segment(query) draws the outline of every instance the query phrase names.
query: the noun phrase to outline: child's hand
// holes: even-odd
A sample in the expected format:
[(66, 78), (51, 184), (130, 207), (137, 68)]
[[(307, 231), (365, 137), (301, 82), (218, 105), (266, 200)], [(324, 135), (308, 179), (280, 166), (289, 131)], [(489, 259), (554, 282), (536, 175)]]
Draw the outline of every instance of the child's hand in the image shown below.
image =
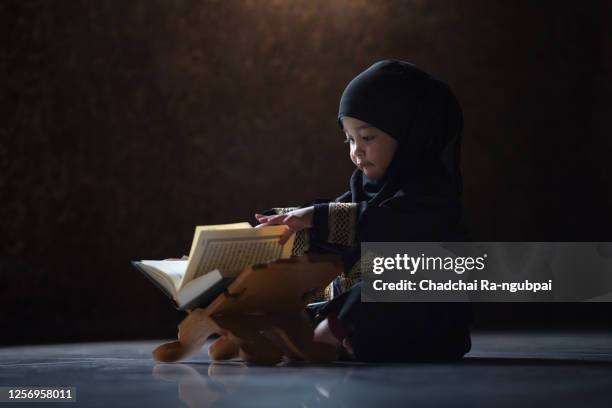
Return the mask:
[(259, 214), (255, 214), (255, 217), (260, 224), (255, 227), (257, 228), (272, 225), (279, 225), (283, 224), (289, 227), (287, 231), (283, 234), (279, 240), (279, 244), (283, 245), (295, 232), (312, 227), (312, 222), (314, 207), (309, 207), (298, 209), (282, 215), (273, 215), (267, 216)]

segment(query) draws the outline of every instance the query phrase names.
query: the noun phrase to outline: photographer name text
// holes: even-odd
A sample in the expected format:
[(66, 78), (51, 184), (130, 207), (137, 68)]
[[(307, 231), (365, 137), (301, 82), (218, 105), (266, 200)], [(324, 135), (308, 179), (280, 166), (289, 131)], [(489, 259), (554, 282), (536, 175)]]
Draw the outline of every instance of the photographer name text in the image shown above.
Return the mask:
[(380, 279), (372, 281), (372, 288), (377, 291), (465, 291), (469, 292), (474, 291), (502, 291), (514, 293), (519, 292), (540, 292), (552, 290), (552, 279), (545, 282), (534, 282), (527, 280), (516, 282), (495, 282), (483, 279), (470, 281), (456, 280), (450, 280), (443, 282), (434, 281), (429, 279), (424, 279), (415, 281), (404, 279), (394, 282), (386, 282)]

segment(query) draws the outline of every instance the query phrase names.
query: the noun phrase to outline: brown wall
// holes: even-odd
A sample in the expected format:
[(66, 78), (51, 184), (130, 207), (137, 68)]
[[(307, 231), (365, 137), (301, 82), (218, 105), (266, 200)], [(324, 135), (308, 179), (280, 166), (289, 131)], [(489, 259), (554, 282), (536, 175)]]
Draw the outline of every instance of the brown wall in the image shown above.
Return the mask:
[[(132, 259), (173, 257), (188, 252), (194, 225), (249, 220), (256, 209), (301, 203), (317, 197), (334, 197), (345, 191), (352, 167), (335, 120), (341, 90), (352, 77), (378, 59), (391, 57), (410, 60), (450, 83), (461, 101), (465, 115), (463, 158), (466, 209), (474, 239), (482, 240), (612, 240), (611, 198), (612, 176), (610, 125), (612, 111), (610, 5), (605, 1), (371, 1), (351, 0), (151, 1), (14, 1), (0, 3), (2, 47), (0, 149), (0, 305), (9, 330), (0, 335), (0, 342), (11, 342), (171, 336), (180, 317), (166, 299), (128, 264)], [(521, 309), (487, 305), (478, 316), (483, 328), (502, 323), (610, 324), (609, 308), (601, 306), (541, 306)]]

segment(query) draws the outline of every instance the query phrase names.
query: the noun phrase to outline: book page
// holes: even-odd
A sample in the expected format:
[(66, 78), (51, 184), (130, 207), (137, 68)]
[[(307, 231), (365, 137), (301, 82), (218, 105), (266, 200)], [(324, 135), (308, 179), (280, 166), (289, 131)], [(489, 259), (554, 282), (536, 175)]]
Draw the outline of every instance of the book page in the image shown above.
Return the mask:
[[(203, 294), (211, 290), (214, 286), (222, 283), (224, 279), (217, 270), (213, 270), (196, 279), (190, 281), (181, 288), (176, 297), (176, 302), (180, 309), (190, 302), (199, 297)], [(209, 298), (214, 298), (219, 293), (209, 294)]]
[(282, 248), (277, 242), (278, 238), (264, 239), (259, 239), (256, 238), (248, 240), (214, 239), (208, 240), (204, 254), (196, 272), (195, 278), (213, 269), (218, 269), (227, 273), (233, 274), (239, 272), (247, 266), (251, 264), (275, 260), (281, 257), (282, 252)]
[(200, 231), (192, 252), (182, 285), (205, 274), (211, 270), (218, 269), (225, 276), (235, 276), (250, 264), (263, 263), (276, 260), (280, 258), (290, 258), (295, 235), (284, 245), (278, 244), (278, 240), (287, 227), (281, 225), (268, 227), (230, 230), (222, 231)]
[(168, 288), (175, 292), (177, 291), (186, 272), (188, 261), (186, 260), (142, 260), (141, 264), (145, 265), (147, 271), (156, 273), (166, 280), (173, 284), (173, 288)]
[(213, 225), (197, 226), (196, 229), (203, 230), (203, 231), (220, 230), (239, 229), (252, 228), (251, 224), (247, 222), (238, 222), (240, 223), (223, 224)]
[(196, 226), (194, 237), (191, 244), (189, 258), (191, 258), (198, 238), (201, 231), (225, 230), (236, 229), (245, 229), (252, 228), (251, 224), (247, 222), (239, 222), (241, 223), (222, 224), (212, 225)]

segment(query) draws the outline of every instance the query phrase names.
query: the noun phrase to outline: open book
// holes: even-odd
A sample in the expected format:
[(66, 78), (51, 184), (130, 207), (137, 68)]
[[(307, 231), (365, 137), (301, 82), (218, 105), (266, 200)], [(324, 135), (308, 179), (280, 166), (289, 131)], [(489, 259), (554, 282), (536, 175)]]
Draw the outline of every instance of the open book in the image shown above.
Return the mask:
[(291, 256), (295, 234), (282, 246), (278, 242), (280, 237), (287, 227), (283, 225), (254, 228), (247, 222), (242, 223), (204, 226), (197, 226), (195, 232), (188, 260), (147, 260), (135, 261), (131, 263), (172, 299), (179, 310), (183, 310), (206, 306), (228, 287), (234, 278), (249, 265), (268, 262)]

